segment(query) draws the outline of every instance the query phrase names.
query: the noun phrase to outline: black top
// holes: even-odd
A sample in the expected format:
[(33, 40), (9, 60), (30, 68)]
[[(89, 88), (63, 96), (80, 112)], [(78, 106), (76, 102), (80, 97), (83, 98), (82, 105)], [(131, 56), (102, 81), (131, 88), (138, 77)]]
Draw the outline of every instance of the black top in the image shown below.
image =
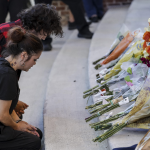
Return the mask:
[[(11, 67), (9, 62), (3, 58), (0, 58), (0, 100), (5, 100), (7, 101), (12, 100), (11, 106), (9, 110), (10, 115), (11, 114), (14, 108), (15, 108), (18, 101), (20, 91), (19, 89), (17, 75), (16, 71)], [(3, 125), (0, 121), (0, 126)]]

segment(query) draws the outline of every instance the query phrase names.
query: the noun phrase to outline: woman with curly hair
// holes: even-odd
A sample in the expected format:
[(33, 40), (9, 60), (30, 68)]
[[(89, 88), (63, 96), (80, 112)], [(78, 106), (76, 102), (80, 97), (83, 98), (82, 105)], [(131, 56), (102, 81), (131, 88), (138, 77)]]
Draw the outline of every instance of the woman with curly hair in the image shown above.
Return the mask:
[[(87, 22), (84, 16), (84, 13), (82, 7), (83, 9), (82, 5), (83, 7), (82, 3), (82, 0), (60, 0), (62, 1), (69, 6), (69, 8), (71, 11), (75, 20), (74, 21), (74, 28), (75, 26), (78, 31), (78, 35), (76, 35), (80, 38), (92, 39), (93, 35), (93, 34), (89, 29), (89, 25), (91, 24)], [(35, 3), (44, 3), (51, 4), (53, 0), (35, 0)]]
[[(38, 4), (34, 6), (29, 8), (22, 11), (18, 14), (18, 20), (13, 22), (4, 23), (0, 25), (0, 56), (2, 52), (5, 49), (8, 36), (8, 30), (17, 25), (21, 27), (24, 31), (24, 32), (36, 34), (35, 35), (38, 37), (43, 40), (45, 40), (45, 39), (48, 35), (53, 34), (61, 37), (63, 33), (60, 20), (61, 19), (56, 10), (56, 9), (48, 4), (49, 5), (43, 4)], [(24, 112), (24, 111), (28, 106), (28, 105), (20, 101), (19, 101), (15, 110), (20, 117)], [(18, 77), (19, 79), (21, 71), (17, 71)], [(48, 46), (50, 46), (49, 44)]]
[(29, 8), (30, 9), (25, 9), (20, 12), (17, 16), (19, 19), (19, 20), (12, 22), (0, 24), (0, 53), (4, 48), (6, 44), (7, 34), (8, 30), (12, 27), (16, 25), (18, 25), (22, 27), (27, 32), (31, 32), (37, 35), (41, 40), (45, 40), (45, 38), (51, 34), (62, 36), (63, 33), (61, 25), (61, 18), (58, 14), (58, 13), (54, 7), (49, 5), (43, 4), (38, 4), (36, 5)]
[(19, 93), (20, 93), (16, 71), (17, 70), (19, 69), (27, 72), (32, 66), (36, 64), (37, 58), (38, 60), (43, 50), (43, 46), (41, 41), (38, 37), (33, 34), (29, 33), (25, 33), (21, 27), (14, 27), (8, 31), (8, 42), (6, 48), (2, 53), (3, 54), (7, 54), (7, 58), (0, 58), (0, 149), (3, 150), (39, 150), (41, 146), (41, 143), (42, 133), (40, 130), (24, 121), (23, 121), (19, 118), (14, 110), (16, 105), (18, 101)]
[(22, 22), (23, 26), (25, 29), (38, 35), (38, 36), (42, 41), (43, 45), (43, 49), (46, 51), (48, 51), (52, 49), (51, 42), (52, 44), (52, 38), (48, 35), (52, 34), (62, 36), (63, 33), (61, 25), (61, 18), (56, 10), (54, 6), (50, 6), (49, 4), (38, 4), (34, 6), (24, 10), (20, 12), (17, 16)]

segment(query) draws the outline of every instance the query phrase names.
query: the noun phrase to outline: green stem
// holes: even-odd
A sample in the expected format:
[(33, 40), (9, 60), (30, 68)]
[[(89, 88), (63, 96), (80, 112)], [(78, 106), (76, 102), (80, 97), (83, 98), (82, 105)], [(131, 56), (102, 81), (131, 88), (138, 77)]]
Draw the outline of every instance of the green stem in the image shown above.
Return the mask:
[(99, 125), (94, 127), (95, 131), (100, 130), (105, 130), (110, 128), (111, 126), (112, 128), (112, 123), (107, 123), (109, 124), (105, 124)]
[(117, 104), (110, 106), (112, 107), (107, 108), (104, 110), (102, 110), (102, 111), (95, 114), (87, 118), (85, 118), (86, 122), (87, 122), (91, 120), (104, 114), (118, 107), (120, 107), (120, 106), (117, 102)]
[(111, 68), (117, 64), (113, 64), (113, 65), (107, 67), (107, 69)]
[(90, 109), (94, 107), (98, 106), (102, 104), (102, 101), (101, 101), (97, 103), (92, 105), (86, 106), (85, 109)]
[(101, 91), (104, 87), (108, 93), (109, 89), (110, 88), (106, 85), (104, 85), (100, 87), (94, 90), (94, 89), (90, 92), (84, 95), (83, 96), (84, 99), (89, 96), (91, 96), (98, 93), (100, 88)]
[(118, 126), (118, 127), (113, 130), (113, 129), (107, 134), (98, 140), (98, 142), (101, 142), (110, 137), (122, 129), (127, 125), (126, 123), (122, 123), (122, 124)]
[(93, 65), (97, 64), (98, 62), (106, 58), (106, 56), (103, 56), (103, 57), (93, 62)]
[(105, 124), (112, 121), (117, 120), (119, 118), (124, 116), (128, 114), (129, 113), (121, 113), (123, 114), (119, 113), (121, 114), (117, 114), (105, 120), (95, 123), (90, 124), (91, 128), (94, 128), (99, 125)]
[(95, 113), (111, 105), (111, 103), (103, 105), (101, 107), (94, 110), (90, 112), (90, 114)]
[(99, 87), (97, 84), (96, 86), (82, 93), (85, 94), (92, 91), (94, 89)]
[(111, 99), (112, 101), (114, 97), (113, 96), (107, 99), (104, 99), (108, 102), (110, 102)]
[(100, 112), (98, 112), (102, 115), (116, 108), (120, 107), (120, 106), (117, 102), (117, 104), (112, 105), (109, 107), (105, 109)]
[(104, 78), (101, 78), (96, 80), (98, 82), (96, 83), (101, 83), (102, 80), (104, 80)]
[(94, 67), (97, 71), (102, 65), (101, 64), (98, 64)]
[(101, 135), (96, 137), (96, 138), (92, 140), (95, 142), (96, 142), (101, 139), (102, 139), (108, 135), (116, 130), (119, 126), (118, 124), (116, 125), (115, 125), (110, 129)]
[(112, 79), (110, 78), (108, 79), (102, 83), (100, 84), (103, 85), (108, 84), (106, 83)]

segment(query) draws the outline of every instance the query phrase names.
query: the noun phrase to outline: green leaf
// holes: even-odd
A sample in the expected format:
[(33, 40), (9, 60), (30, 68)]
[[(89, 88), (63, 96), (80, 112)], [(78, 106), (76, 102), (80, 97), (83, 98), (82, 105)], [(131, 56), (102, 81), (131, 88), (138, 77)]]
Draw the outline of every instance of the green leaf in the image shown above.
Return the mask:
[(125, 79), (125, 81), (130, 82), (132, 83), (132, 79), (131, 81), (129, 76), (127, 76), (123, 79)]
[(132, 56), (134, 59), (135, 55), (134, 52)]
[(139, 59), (139, 63), (142, 63), (141, 59), (140, 61)]
[(132, 74), (132, 70), (130, 66), (127, 70), (128, 73), (131, 74)]

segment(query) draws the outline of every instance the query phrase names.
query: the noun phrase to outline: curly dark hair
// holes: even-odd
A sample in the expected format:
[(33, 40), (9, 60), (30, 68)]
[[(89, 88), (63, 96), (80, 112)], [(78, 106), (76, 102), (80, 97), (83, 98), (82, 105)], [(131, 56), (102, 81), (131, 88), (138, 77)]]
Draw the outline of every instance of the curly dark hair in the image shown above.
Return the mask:
[(50, 35), (48, 34), (55, 34), (53, 35), (62, 37), (63, 33), (61, 25), (61, 18), (56, 10), (54, 6), (50, 6), (49, 4), (36, 4), (36, 5), (31, 7), (28, 9), (23, 10), (16, 16), (22, 21), (23, 27), (24, 28), (27, 30), (33, 30), (33, 29), (38, 33), (40, 33), (41, 30), (43, 30), (44, 34)]

